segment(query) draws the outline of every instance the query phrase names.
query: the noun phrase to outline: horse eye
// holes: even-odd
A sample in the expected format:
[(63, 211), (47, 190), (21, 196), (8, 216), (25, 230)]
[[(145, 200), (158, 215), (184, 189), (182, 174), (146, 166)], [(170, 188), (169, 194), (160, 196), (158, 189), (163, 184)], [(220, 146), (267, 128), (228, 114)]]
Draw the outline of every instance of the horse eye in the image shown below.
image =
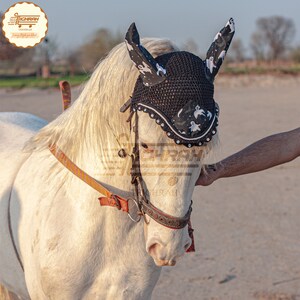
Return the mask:
[(147, 144), (142, 142), (141, 145), (143, 148), (148, 149), (148, 145)]

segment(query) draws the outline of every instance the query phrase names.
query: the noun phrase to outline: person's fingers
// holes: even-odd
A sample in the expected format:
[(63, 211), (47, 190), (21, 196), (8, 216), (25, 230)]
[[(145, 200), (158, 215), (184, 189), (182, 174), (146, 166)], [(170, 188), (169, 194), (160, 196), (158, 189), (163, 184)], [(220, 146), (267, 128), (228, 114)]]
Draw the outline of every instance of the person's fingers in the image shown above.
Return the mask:
[(206, 184), (205, 180), (202, 175), (200, 175), (195, 184), (197, 186), (198, 185), (205, 186)]
[(198, 185), (207, 186), (213, 183), (215, 179), (214, 180), (214, 176), (213, 176), (216, 171), (216, 169), (215, 165), (207, 165), (202, 168), (199, 178), (197, 180), (195, 185)]
[(211, 179), (210, 179), (208, 175), (207, 177), (207, 173), (203, 172), (202, 172), (196, 182), (196, 185), (200, 185), (205, 186), (209, 185), (211, 183)]

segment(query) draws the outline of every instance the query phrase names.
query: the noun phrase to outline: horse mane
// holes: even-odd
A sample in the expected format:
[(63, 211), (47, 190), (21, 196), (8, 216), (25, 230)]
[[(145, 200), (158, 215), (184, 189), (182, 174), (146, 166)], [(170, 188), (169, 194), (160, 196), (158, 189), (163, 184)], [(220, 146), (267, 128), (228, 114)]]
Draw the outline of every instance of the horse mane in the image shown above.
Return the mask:
[[(128, 112), (124, 114), (119, 113), (119, 109), (130, 97), (139, 73), (129, 57), (125, 43), (121, 43), (112, 49), (105, 59), (98, 63), (80, 95), (73, 105), (64, 112), (53, 121), (48, 124), (29, 140), (25, 147), (25, 151), (40, 151), (45, 149), (54, 144), (58, 145), (69, 157), (75, 161), (79, 159), (80, 151), (83, 147), (87, 147), (89, 150), (105, 156), (106, 151), (102, 150), (104, 143), (106, 148), (119, 147), (118, 137), (122, 136), (125, 137), (125, 142), (128, 142), (129, 127), (125, 120), (128, 118)], [(154, 57), (166, 53), (177, 51), (177, 47), (167, 39), (146, 38), (141, 41), (145, 47)]]

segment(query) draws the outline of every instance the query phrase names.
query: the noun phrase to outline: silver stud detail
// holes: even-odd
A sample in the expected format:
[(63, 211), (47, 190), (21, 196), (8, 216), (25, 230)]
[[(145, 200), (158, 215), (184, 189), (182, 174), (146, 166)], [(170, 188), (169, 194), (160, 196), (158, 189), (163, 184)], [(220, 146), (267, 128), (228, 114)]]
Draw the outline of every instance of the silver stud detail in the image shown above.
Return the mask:
[(212, 132), (213, 135), (217, 133), (216, 132), (214, 129)]
[(176, 143), (179, 144), (181, 142), (178, 140), (176, 140)]
[(189, 149), (191, 146), (191, 144), (188, 144)]
[(160, 120), (158, 119), (155, 121), (158, 123), (160, 123)]
[(209, 136), (207, 139), (206, 137), (206, 141), (209, 142), (210, 140)]
[(172, 134), (169, 132), (166, 134), (169, 136)]
[(198, 145), (201, 146), (202, 144), (202, 142), (199, 142)]
[(154, 114), (149, 115), (152, 117), (150, 118), (154, 118)]
[(148, 111), (146, 110), (148, 109), (144, 108), (144, 112)]
[(138, 110), (141, 110), (142, 109), (140, 105), (138, 108)]
[(164, 127), (164, 123), (161, 123), (161, 126)]

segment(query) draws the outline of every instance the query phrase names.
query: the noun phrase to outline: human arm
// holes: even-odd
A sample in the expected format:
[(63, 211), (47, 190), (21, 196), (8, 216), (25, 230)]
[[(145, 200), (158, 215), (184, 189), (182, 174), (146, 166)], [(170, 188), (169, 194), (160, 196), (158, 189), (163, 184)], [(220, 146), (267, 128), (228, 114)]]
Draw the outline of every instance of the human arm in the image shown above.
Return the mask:
[(300, 156), (300, 127), (294, 130), (273, 135), (262, 139), (254, 143), (242, 150), (230, 156), (210, 167), (205, 172), (201, 172), (200, 176), (195, 185), (208, 185), (220, 178), (231, 177), (256, 172), (270, 168), (274, 166), (288, 162)]

